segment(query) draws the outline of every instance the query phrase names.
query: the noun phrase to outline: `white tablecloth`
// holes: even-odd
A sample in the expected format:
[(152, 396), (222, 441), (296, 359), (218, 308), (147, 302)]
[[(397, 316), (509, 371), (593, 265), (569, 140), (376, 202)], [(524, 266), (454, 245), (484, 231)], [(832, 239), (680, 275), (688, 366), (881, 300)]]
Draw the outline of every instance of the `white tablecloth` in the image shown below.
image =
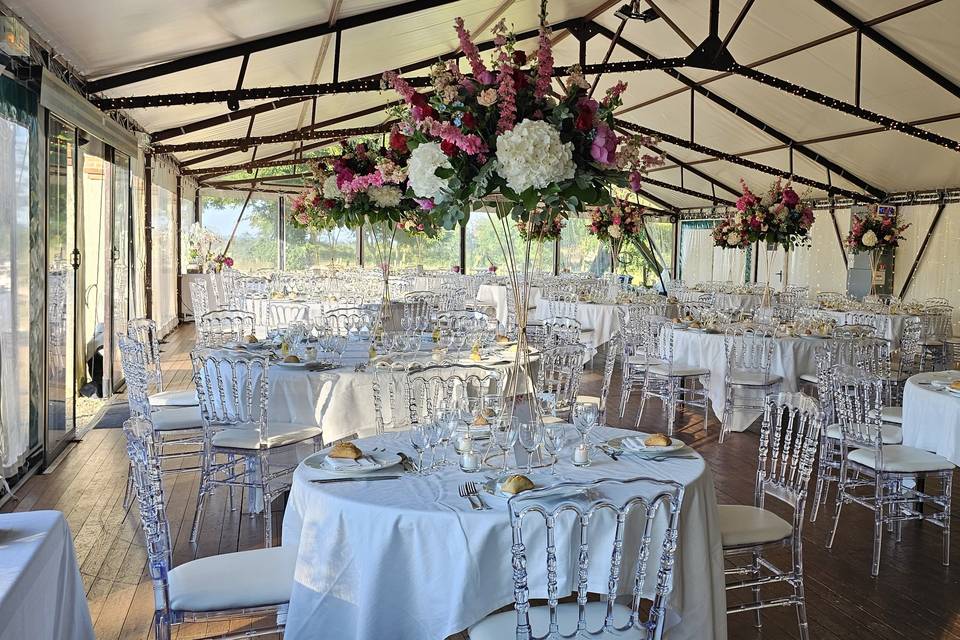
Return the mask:
[(94, 634), (83, 585), (78, 568), (69, 526), (59, 511), (35, 511), (0, 515), (0, 640), (93, 640)]
[[(407, 476), (395, 481), (317, 485), (308, 480), (325, 475), (302, 464), (296, 471), (283, 525), (283, 544), (298, 547), (298, 560), (285, 631), (286, 640), (313, 639), (321, 635), (339, 640), (441, 640), (477, 622), (489, 613), (513, 602), (510, 523), (505, 500), (486, 495), (492, 511), (474, 512), (457, 492), (459, 482), (483, 479), (477, 474), (465, 474), (452, 466), (424, 477)], [(565, 461), (557, 465), (561, 482), (642, 476), (676, 480), (686, 485), (672, 593), (668, 600), (670, 640), (705, 640), (726, 638), (726, 620), (721, 548), (712, 475), (702, 459), (678, 459), (659, 463), (624, 456), (618, 463), (598, 454), (592, 467), (580, 470)], [(391, 434), (357, 443), (364, 448), (384, 445), (389, 451), (410, 450), (405, 434)], [(545, 562), (530, 559), (532, 597), (545, 597)], [(591, 591), (605, 592), (608, 569), (596, 555), (591, 558)], [(645, 590), (654, 588), (656, 568), (648, 570)], [(560, 584), (573, 580), (562, 561)], [(628, 432), (600, 428), (605, 437)], [(607, 548), (591, 539), (592, 548)], [(568, 541), (569, 532), (557, 538)], [(652, 557), (648, 567), (657, 567)]]
[(947, 381), (960, 379), (960, 371), (945, 371), (941, 372), (917, 374), (909, 378), (905, 384), (903, 396), (903, 444), (934, 452), (945, 457), (954, 463), (960, 465), (960, 397), (955, 396), (944, 390), (924, 384), (934, 380)]
[[(589, 328), (593, 330), (583, 334), (583, 342), (594, 349), (598, 349), (612, 338), (619, 331), (617, 311), (618, 305), (610, 304), (578, 303), (576, 309), (576, 318), (584, 329)], [(549, 307), (549, 301), (540, 299), (537, 303), (537, 307), (534, 318), (538, 320), (545, 320), (552, 317)]]
[[(484, 284), (479, 287), (477, 297), (478, 301), (495, 309), (495, 316), (502, 326), (506, 325), (508, 316), (507, 301), (508, 287), (504, 285), (496, 285)], [(531, 287), (529, 294), (528, 305), (535, 306), (540, 298), (540, 291), (538, 287)]]
[[(726, 372), (725, 339), (723, 334), (710, 334), (687, 330), (676, 330), (675, 335), (674, 362), (710, 369), (711, 373), (708, 388), (712, 409), (718, 420), (722, 418), (725, 398), (724, 377)], [(824, 342), (820, 338), (775, 338), (773, 356), (770, 372), (783, 378), (780, 391), (798, 391), (798, 378), (802, 373), (816, 373), (816, 348)], [(732, 424), (726, 426), (735, 431), (744, 431), (761, 415), (761, 411), (737, 410), (731, 417)]]
[(718, 293), (715, 300), (716, 308), (723, 310), (730, 310), (748, 312), (754, 311), (760, 305), (763, 295), (757, 294)]
[[(904, 326), (907, 320), (915, 316), (904, 314), (871, 314), (860, 312), (856, 312), (862, 315), (880, 316), (884, 321), (884, 326), (883, 337), (890, 341), (891, 349), (898, 349), (902, 338)], [(844, 323), (848, 312), (839, 311), (825, 310), (820, 312), (836, 319), (838, 323)]]

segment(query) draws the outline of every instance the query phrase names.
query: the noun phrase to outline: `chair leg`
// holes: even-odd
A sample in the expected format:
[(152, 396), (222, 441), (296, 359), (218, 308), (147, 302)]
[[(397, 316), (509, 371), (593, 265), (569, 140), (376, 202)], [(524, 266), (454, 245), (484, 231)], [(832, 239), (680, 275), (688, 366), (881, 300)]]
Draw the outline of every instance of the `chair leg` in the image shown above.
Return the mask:
[[(752, 568), (752, 576), (755, 580), (759, 580), (761, 576), (761, 567), (760, 563), (761, 555), (759, 552), (754, 552), (751, 568)], [(754, 609), (754, 615), (755, 619), (754, 624), (757, 629), (762, 628), (762, 623), (761, 608)], [(760, 603), (761, 601), (760, 585), (752, 587), (753, 599), (754, 603)]]
[(133, 479), (132, 464), (128, 463), (127, 481), (122, 505), (124, 510), (127, 510), (131, 505), (135, 490)]
[(884, 506), (885, 508), (883, 473), (877, 472), (875, 481), (874, 540), (873, 556), (871, 570), (871, 576), (876, 577), (879, 571), (881, 547), (882, 543), (884, 518)]
[(707, 385), (702, 379), (700, 383), (703, 390), (704, 415), (703, 430), (706, 433), (708, 429), (709, 414), (710, 402)]
[(722, 444), (727, 431), (730, 418), (732, 411), (731, 407), (732, 401), (732, 390), (728, 387), (725, 396), (725, 398), (723, 414), (719, 437), (719, 443)]
[(806, 613), (805, 592), (803, 581), (803, 573), (802, 540), (796, 536), (793, 546), (793, 571), (795, 578), (793, 584), (795, 597), (797, 601), (796, 610), (800, 639), (803, 640), (809, 640), (809, 627)]
[(665, 408), (668, 414), (667, 417), (667, 434), (672, 437), (674, 433), (677, 409), (677, 401), (676, 397), (677, 391), (677, 385), (673, 378), (668, 381), (668, 387), (667, 394), (668, 398), (665, 402)]
[(264, 543), (266, 548), (272, 547), (272, 495), (270, 491), (269, 483), (265, 480), (268, 476), (269, 470), (266, 454), (261, 453), (259, 457), (258, 474), (259, 472), (259, 482), (262, 498), (264, 517)]
[(209, 483), (209, 469), (208, 456), (204, 455), (204, 462), (201, 467), (200, 474), (200, 479), (198, 491), (198, 497), (193, 524), (191, 529), (190, 540), (191, 543), (196, 543), (198, 538), (201, 526), (205, 502), (207, 495), (211, 490)]
[(155, 640), (170, 640), (171, 634), (170, 624), (168, 618), (161, 612), (155, 612), (154, 617), (154, 634)]
[(951, 512), (952, 484), (953, 471), (943, 472), (940, 479), (941, 489), (943, 500), (943, 511), (942, 515), (943, 521), (942, 544), (942, 562), (943, 566), (950, 566), (950, 534)]
[(833, 518), (833, 522), (826, 546), (827, 549), (831, 549), (833, 545), (839, 521), (841, 511), (844, 500), (845, 490), (846, 459), (841, 462), (838, 484), (836, 491), (835, 506), (835, 512)]

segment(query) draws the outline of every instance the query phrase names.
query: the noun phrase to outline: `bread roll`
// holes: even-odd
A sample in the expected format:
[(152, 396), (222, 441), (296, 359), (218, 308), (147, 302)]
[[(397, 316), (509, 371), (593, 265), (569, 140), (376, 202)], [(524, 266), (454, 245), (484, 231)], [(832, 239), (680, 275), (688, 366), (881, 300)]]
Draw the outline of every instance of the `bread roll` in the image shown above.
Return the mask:
[(244, 337), (244, 342), (248, 344), (253, 344), (258, 342), (258, 338), (253, 334), (249, 334)]
[(300, 363), (300, 358), (295, 355), (291, 354), (287, 356), (286, 356), (283, 361), (285, 363)]
[(671, 443), (671, 439), (664, 434), (658, 433), (651, 435), (644, 439), (644, 446), (669, 446)]
[(958, 380), (950, 383), (949, 387), (951, 389), (960, 391), (960, 380)]
[(535, 486), (530, 479), (523, 475), (513, 475), (501, 484), (501, 492), (514, 495), (534, 488)]
[(357, 446), (349, 442), (335, 444), (328, 454), (328, 457), (338, 459), (349, 459), (356, 460), (362, 457), (363, 453)]
[(478, 414), (474, 419), (472, 423), (473, 426), (485, 426), (489, 425), (489, 420), (488, 422), (487, 417), (482, 414)]

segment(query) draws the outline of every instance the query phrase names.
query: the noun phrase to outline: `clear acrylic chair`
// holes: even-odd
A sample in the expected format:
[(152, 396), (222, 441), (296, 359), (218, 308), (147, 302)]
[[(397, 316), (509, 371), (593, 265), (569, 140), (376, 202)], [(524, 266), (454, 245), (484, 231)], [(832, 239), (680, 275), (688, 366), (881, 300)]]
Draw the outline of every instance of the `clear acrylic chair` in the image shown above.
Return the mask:
[(369, 338), (374, 334), (377, 318), (376, 312), (368, 308), (356, 307), (346, 307), (329, 310), (324, 316), (324, 326), (318, 325), (318, 329), (341, 336), (349, 340), (356, 341)]
[(270, 396), (269, 359), (208, 349), (198, 349), (191, 353), (203, 424), (203, 453), (197, 506), (190, 541), (195, 542), (200, 532), (205, 501), (219, 485), (259, 491), (265, 522), (264, 530), (266, 547), (272, 546), (272, 521), (271, 506), (274, 498), (288, 489), (299, 457), (280, 454), (296, 450), (297, 445), (304, 444), (317, 452), (322, 446), (322, 431), (315, 425), (271, 422), (268, 413), (268, 401)]
[(664, 314), (655, 314), (645, 313), (638, 305), (628, 307), (619, 305), (617, 309), (621, 355), (621, 370), (619, 416), (623, 417), (628, 401), (634, 390), (641, 390), (646, 376), (647, 354), (652, 351), (647, 342), (652, 330), (647, 326), (657, 318), (663, 318)]
[(210, 306), (208, 289), (206, 280), (201, 279), (190, 281), (190, 290), (193, 315), (194, 320), (198, 321), (202, 316), (211, 311)]
[[(673, 587), (674, 559), (679, 542), (679, 528), (684, 489), (678, 482), (638, 477), (630, 480), (603, 479), (587, 483), (564, 483), (548, 488), (531, 490), (512, 497), (508, 502), (513, 538), (510, 563), (504, 562), (502, 570), (511, 572), (514, 578), (514, 610), (489, 615), (467, 631), (471, 640), (560, 640), (564, 638), (630, 638), (658, 640), (663, 637), (669, 598)], [(557, 578), (565, 573), (576, 577), (576, 602), (558, 602), (569, 594)], [(543, 577), (546, 583), (546, 605), (530, 605), (531, 597), (542, 597), (540, 593), (531, 593), (530, 583), (539, 584)], [(531, 556), (538, 557), (546, 548), (544, 574), (532, 574)], [(554, 545), (557, 539), (570, 539), (577, 549), (559, 549)], [(590, 569), (599, 566), (605, 577), (591, 584)], [(605, 601), (588, 601), (589, 593), (603, 594)], [(564, 526), (572, 527), (569, 535), (556, 532)], [(655, 569), (655, 578), (647, 580), (649, 569)]]
[[(833, 547), (843, 504), (854, 503), (874, 511), (874, 542), (871, 575), (878, 576), (882, 541), (885, 525), (893, 528), (899, 542), (902, 522), (912, 520), (928, 521), (942, 528), (942, 565), (949, 566), (950, 548), (950, 513), (954, 464), (942, 456), (915, 447), (884, 443), (884, 426), (881, 420), (884, 391), (882, 379), (847, 365), (836, 365), (830, 369), (831, 384), (840, 432), (841, 462), (832, 528), (827, 544), (828, 549)], [(933, 486), (939, 487), (939, 492), (925, 492)], [(929, 513), (924, 512), (924, 504), (933, 508)]]
[(147, 318), (138, 318), (127, 321), (127, 336), (141, 345), (148, 374), (148, 385), (153, 388), (149, 395), (150, 405), (155, 408), (198, 406), (198, 401), (195, 390), (191, 389), (178, 391), (172, 391), (164, 390), (163, 374), (161, 364), (157, 324), (154, 320)]
[(609, 397), (613, 375), (617, 360), (623, 349), (621, 345), (622, 337), (618, 334), (612, 337), (607, 343), (604, 350), (605, 352), (601, 383), (600, 396), (578, 394), (575, 402), (582, 403), (595, 403), (599, 408), (598, 425), (607, 425), (607, 414)]
[(307, 303), (276, 301), (271, 301), (268, 306), (269, 324), (269, 329), (285, 329), (294, 323), (302, 323), (309, 322), (310, 318), (310, 307)]
[(240, 310), (219, 310), (206, 313), (199, 320), (197, 327), (197, 345), (207, 347), (219, 347), (230, 342), (241, 342), (245, 336), (255, 334), (256, 330), (256, 319), (252, 312)]
[(547, 348), (541, 351), (536, 367), (537, 371), (534, 387), (535, 396), (544, 412), (544, 421), (569, 421), (581, 384), (584, 366), (584, 358), (587, 348), (584, 344), (574, 343)]
[(558, 345), (571, 344), (580, 342), (582, 331), (581, 324), (576, 318), (568, 317), (552, 317), (543, 321), (543, 338), (542, 342), (543, 346), (547, 348)]
[(754, 410), (762, 410), (764, 406), (763, 401), (766, 395), (776, 391), (782, 381), (782, 377), (770, 372), (773, 358), (774, 346), (772, 337), (764, 331), (729, 329), (725, 337), (725, 352), (726, 356), (724, 385), (725, 397), (721, 430), (719, 440), (722, 444), (729, 427), (733, 412), (739, 409)]
[(279, 633), (283, 630), (288, 603), (293, 586), (297, 555), (295, 547), (284, 546), (211, 556), (173, 566), (173, 551), (162, 480), (161, 461), (149, 422), (132, 416), (123, 426), (146, 547), (147, 567), (154, 589), (154, 639), (170, 640), (173, 628), (188, 623), (212, 623), (269, 616), (276, 622), (268, 628), (247, 629), (232, 636), (216, 634), (216, 638), (247, 638)]
[[(150, 425), (157, 455), (163, 461), (197, 457), (201, 454), (202, 432), (202, 421), (198, 407), (171, 407), (155, 411), (150, 401), (149, 389), (152, 370), (149, 366), (147, 351), (141, 343), (127, 336), (117, 334), (117, 343), (126, 385), (126, 392), (130, 415)], [(195, 464), (169, 466), (165, 473), (193, 472), (200, 468)], [(128, 479), (123, 502), (124, 508), (128, 507), (134, 491), (132, 474), (128, 471)]]
[(636, 418), (636, 427), (639, 428), (648, 399), (655, 398), (660, 399), (667, 414), (667, 433), (672, 436), (674, 432), (676, 419), (676, 411), (679, 406), (701, 409), (704, 415), (703, 429), (706, 430), (710, 406), (707, 387), (710, 376), (710, 369), (676, 362), (674, 350), (675, 346), (675, 330), (672, 322), (665, 318), (650, 318), (646, 325), (647, 334), (644, 340), (645, 352), (642, 362), (644, 374), (640, 407)]
[[(727, 592), (751, 588), (753, 599), (749, 602), (728, 607), (728, 614), (755, 611), (755, 626), (761, 627), (761, 611), (766, 608), (789, 606), (796, 607), (800, 638), (806, 640), (809, 636), (803, 578), (802, 534), (807, 493), (822, 424), (820, 408), (815, 400), (801, 393), (778, 393), (767, 397), (764, 402), (764, 416), (760, 434), (759, 459), (754, 505), (718, 505), (719, 523), (725, 559), (729, 567), (725, 575), (746, 578), (726, 585)], [(764, 556), (768, 550), (782, 546), (789, 547), (791, 555), (790, 569), (782, 569)], [(765, 599), (761, 598), (761, 587), (785, 582), (792, 590), (792, 594)], [(765, 507), (775, 500), (792, 511), (790, 519), (785, 519)], [(749, 560), (745, 563), (739, 562), (744, 556)]]

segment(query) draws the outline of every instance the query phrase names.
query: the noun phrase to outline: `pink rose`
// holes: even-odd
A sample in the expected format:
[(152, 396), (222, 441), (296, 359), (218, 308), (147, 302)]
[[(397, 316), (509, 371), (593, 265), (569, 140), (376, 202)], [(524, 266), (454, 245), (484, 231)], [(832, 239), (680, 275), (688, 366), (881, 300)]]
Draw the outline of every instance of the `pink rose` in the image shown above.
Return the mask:
[(591, 156), (593, 160), (600, 164), (609, 166), (615, 163), (617, 145), (619, 141), (615, 133), (606, 124), (599, 124), (596, 130), (596, 134), (591, 147)]
[(798, 204), (800, 199), (797, 193), (792, 189), (793, 188), (788, 187), (783, 190), (781, 201), (782, 204), (787, 207), (792, 208)]

